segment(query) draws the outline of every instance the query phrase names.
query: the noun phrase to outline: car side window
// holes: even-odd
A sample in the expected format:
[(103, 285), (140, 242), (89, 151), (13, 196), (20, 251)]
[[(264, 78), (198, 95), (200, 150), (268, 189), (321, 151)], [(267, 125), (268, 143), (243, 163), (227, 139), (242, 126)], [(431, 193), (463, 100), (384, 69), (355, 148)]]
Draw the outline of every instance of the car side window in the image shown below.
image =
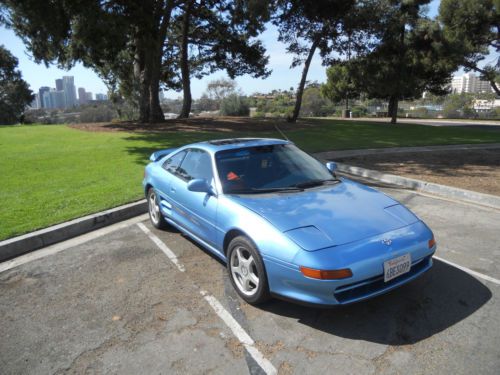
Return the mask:
[(202, 150), (198, 149), (190, 149), (177, 171), (178, 176), (186, 181), (189, 181), (193, 179), (204, 179), (211, 183), (213, 177), (213, 173), (212, 168), (211, 159), (210, 155), (206, 152)]
[(173, 174), (177, 174), (177, 170), (179, 166), (183, 160), (186, 155), (187, 151), (182, 151), (178, 153), (177, 153), (171, 157), (170, 157), (163, 163), (162, 167), (167, 171)]

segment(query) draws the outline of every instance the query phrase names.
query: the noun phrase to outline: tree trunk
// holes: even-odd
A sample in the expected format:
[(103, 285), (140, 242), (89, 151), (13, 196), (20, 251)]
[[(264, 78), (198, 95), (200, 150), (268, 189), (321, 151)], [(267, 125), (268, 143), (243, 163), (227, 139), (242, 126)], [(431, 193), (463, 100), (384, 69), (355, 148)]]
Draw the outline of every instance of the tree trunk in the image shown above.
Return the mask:
[(491, 86), (495, 92), (497, 96), (500, 96), (500, 89), (495, 81), (495, 80), (490, 79), (489, 81)]
[[(135, 43), (136, 52), (135, 56), (134, 71), (135, 84), (137, 85), (139, 111), (140, 113), (139, 118), (140, 122), (149, 122), (151, 123), (164, 121), (164, 116), (159, 101), (159, 94), (161, 67), (164, 44), (168, 28), (170, 24), (170, 18), (172, 10), (175, 4), (173, 1), (167, 1), (165, 7), (160, 7), (155, 11), (153, 1), (144, 1), (142, 4), (143, 17), (149, 21), (140, 23), (136, 30)], [(153, 25), (149, 19), (150, 14), (153, 21)]]
[(185, 12), (183, 18), (182, 30), (181, 51), (181, 59), (180, 63), (182, 80), (183, 94), (183, 105), (180, 114), (178, 118), (188, 118), (190, 114), (192, 102), (192, 97), (190, 87), (190, 79), (189, 58), (188, 54), (189, 38), (189, 20), (191, 9), (193, 3), (192, 1), (187, 4)]
[(397, 121), (398, 104), (398, 100), (397, 96), (391, 96), (389, 99), (388, 114), (391, 119), (390, 123), (394, 125)]
[[(138, 96), (139, 118), (139, 122), (147, 122), (149, 119), (149, 104), (148, 100), (149, 96), (149, 81), (147, 77), (147, 73), (145, 68), (146, 62), (145, 64), (144, 44), (141, 37), (137, 35), (135, 39), (135, 43), (136, 51), (134, 58), (134, 86), (136, 86)], [(139, 35), (139, 30), (135, 32)]]
[(151, 69), (151, 75), (149, 87), (149, 123), (163, 122), (165, 118), (159, 102), (159, 88), (160, 72), (161, 56), (157, 56), (159, 51), (154, 51), (152, 54)]
[(313, 42), (309, 51), (306, 61), (305, 61), (301, 79), (296, 95), (296, 100), (294, 110), (292, 116), (288, 118), (288, 122), (295, 123), (299, 115), (301, 106), (303, 93), (310, 64), (316, 49), (319, 43), (319, 39), (313, 40)]

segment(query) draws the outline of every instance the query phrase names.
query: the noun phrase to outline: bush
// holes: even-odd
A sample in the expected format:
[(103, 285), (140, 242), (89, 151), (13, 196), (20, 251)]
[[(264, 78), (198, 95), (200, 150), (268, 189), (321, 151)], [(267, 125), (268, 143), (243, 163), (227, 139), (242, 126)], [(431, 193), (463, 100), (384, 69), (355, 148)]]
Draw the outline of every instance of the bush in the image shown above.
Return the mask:
[(238, 95), (234, 93), (227, 96), (221, 101), (220, 114), (226, 116), (248, 116), (250, 112), (249, 107), (245, 100)]
[(79, 119), (81, 123), (104, 122), (110, 121), (114, 118), (115, 114), (113, 110), (106, 106), (100, 105), (102, 106), (93, 106), (87, 107), (82, 110), (80, 114), (80, 118)]
[(362, 106), (354, 106), (351, 110), (352, 116), (355, 117), (363, 117), (367, 115), (368, 111), (366, 107)]

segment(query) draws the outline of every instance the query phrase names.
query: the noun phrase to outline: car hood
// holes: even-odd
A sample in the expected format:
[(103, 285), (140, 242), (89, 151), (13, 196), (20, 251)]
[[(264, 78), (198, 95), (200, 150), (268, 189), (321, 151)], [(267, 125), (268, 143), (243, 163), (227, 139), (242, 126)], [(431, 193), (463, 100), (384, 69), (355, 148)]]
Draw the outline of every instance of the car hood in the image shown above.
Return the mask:
[(343, 178), (341, 183), (333, 185), (326, 185), (301, 192), (258, 195), (233, 195), (231, 199), (262, 216), (305, 250), (312, 251), (328, 247), (337, 246), (394, 230), (417, 222), (419, 219), (407, 209), (391, 198), (367, 186)]

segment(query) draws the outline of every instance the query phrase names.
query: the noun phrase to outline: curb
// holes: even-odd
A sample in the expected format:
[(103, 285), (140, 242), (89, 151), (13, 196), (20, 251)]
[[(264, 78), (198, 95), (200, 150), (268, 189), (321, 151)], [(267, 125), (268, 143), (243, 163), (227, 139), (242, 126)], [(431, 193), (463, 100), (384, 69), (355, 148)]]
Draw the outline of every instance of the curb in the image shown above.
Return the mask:
[(485, 194), (463, 189), (456, 188), (448, 186), (390, 174), (386, 174), (378, 171), (363, 168), (341, 163), (337, 163), (337, 167), (338, 171), (352, 175), (371, 179), (386, 183), (400, 186), (442, 197), (480, 205), (496, 209), (500, 209), (500, 196)]
[(16, 237), (11, 238), (0, 242), (0, 262), (13, 258), (18, 256), (83, 234), (139, 215), (147, 212), (147, 203), (144, 198), (143, 200), (138, 201), (86, 216)]

